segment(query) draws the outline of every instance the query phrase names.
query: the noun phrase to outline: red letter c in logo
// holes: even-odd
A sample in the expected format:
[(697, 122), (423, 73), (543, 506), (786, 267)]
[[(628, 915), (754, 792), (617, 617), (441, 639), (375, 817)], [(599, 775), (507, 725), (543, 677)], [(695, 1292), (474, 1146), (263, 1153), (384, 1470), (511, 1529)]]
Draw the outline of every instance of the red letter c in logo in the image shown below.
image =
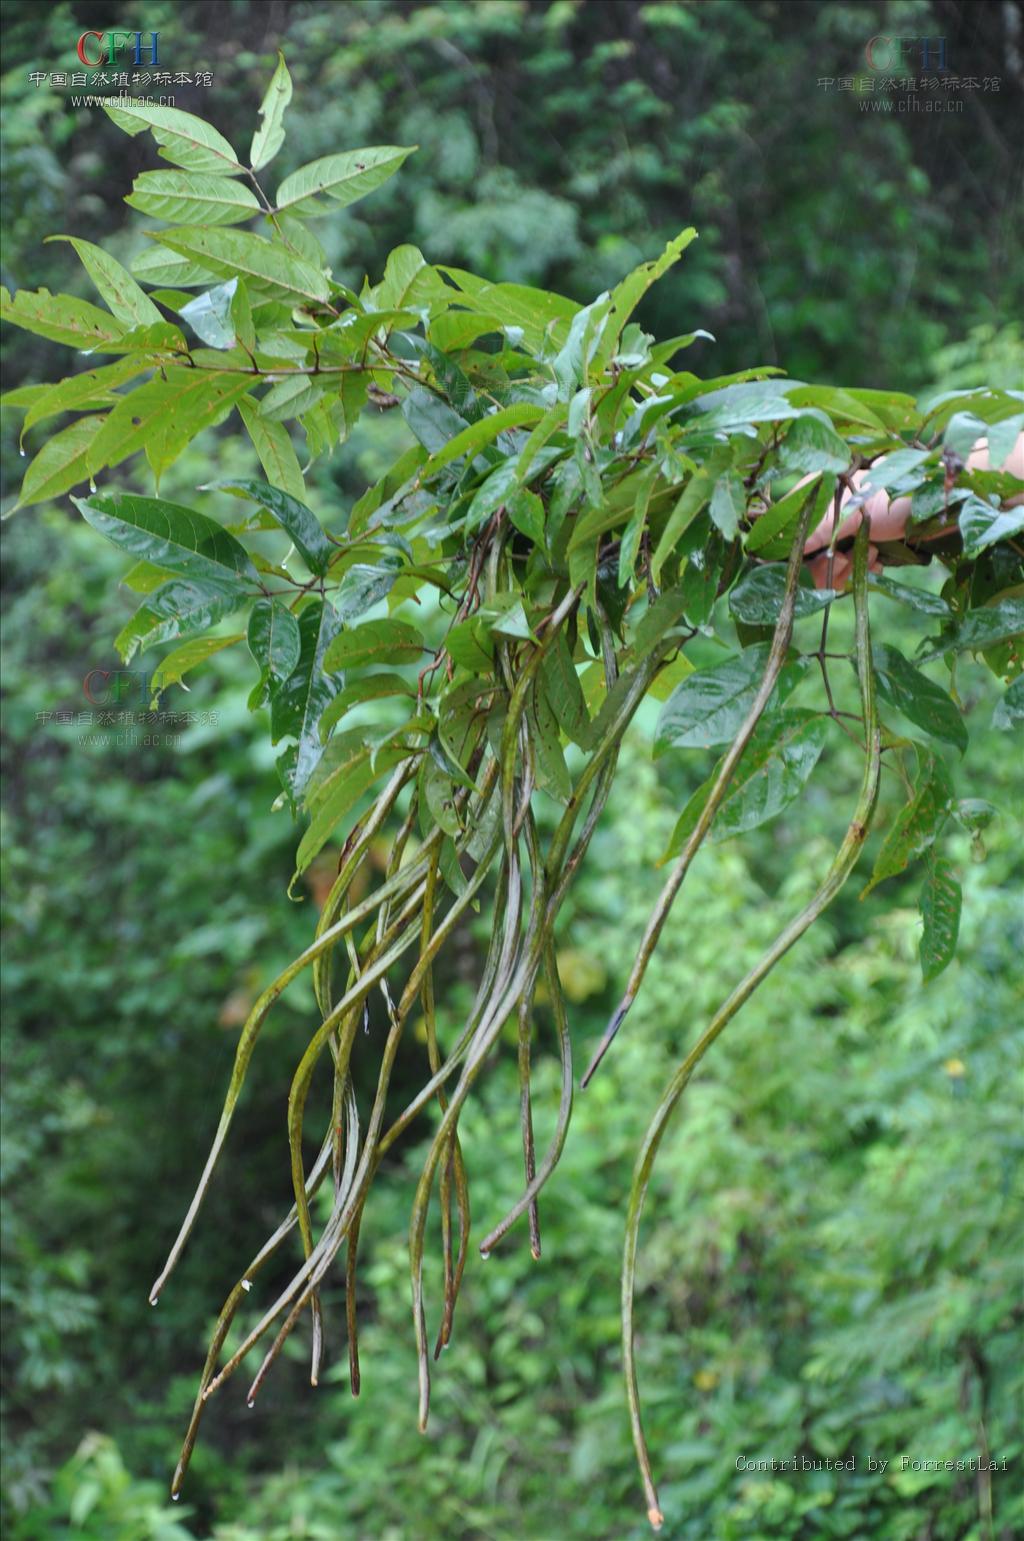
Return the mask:
[[(865, 51), (866, 62), (871, 70), (886, 70), (892, 67), (891, 37), (879, 35), (870, 39), (866, 46)], [(878, 62), (874, 57), (874, 49), (876, 44), (888, 45), (889, 49), (886, 63)]]
[[(83, 681), (83, 691), (86, 697), (92, 705), (97, 706), (103, 705), (108, 693), (110, 676), (110, 672), (94, 668), (85, 677)], [(98, 697), (93, 694), (93, 681), (98, 680), (102, 682), (99, 687), (102, 694)]]
[[(102, 43), (103, 33), (94, 31), (83, 33), (80, 37), (77, 44), (77, 54), (83, 64), (94, 67), (103, 62)], [(85, 47), (87, 38), (97, 38), (101, 45), (99, 57), (95, 60), (89, 60), (86, 54)]]

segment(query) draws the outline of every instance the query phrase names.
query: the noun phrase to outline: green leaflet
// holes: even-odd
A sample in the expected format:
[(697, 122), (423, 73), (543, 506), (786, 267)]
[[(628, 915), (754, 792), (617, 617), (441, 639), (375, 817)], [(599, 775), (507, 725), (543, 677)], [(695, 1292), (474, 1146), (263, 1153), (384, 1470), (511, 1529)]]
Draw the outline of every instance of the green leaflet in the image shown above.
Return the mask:
[(410, 664), (420, 661), (424, 653), (424, 643), (421, 634), (408, 623), (389, 618), (370, 622), (340, 633), (332, 642), (325, 659), (325, 667), (331, 671), (356, 669), (371, 664)]
[(340, 627), (338, 617), (330, 604), (317, 599), (299, 615), (300, 656), (291, 674), (273, 689), (271, 695), (271, 737), (275, 745), (285, 736), (295, 739), (295, 749), (284, 768), (284, 777), (295, 800), (302, 796), (323, 752), (319, 732), (319, 723), (325, 709), (343, 684), (343, 680), (328, 670), (325, 661), (327, 652)]
[(281, 421), (293, 419), (311, 410), (334, 389), (333, 380), (315, 379), (300, 372), (294, 378), (282, 380), (275, 384), (260, 401), (260, 413), (269, 421)]
[(1024, 430), (1024, 412), (1019, 412), (1011, 416), (1002, 418), (999, 422), (990, 424), (987, 431), (990, 461), (993, 467), (1002, 467), (1013, 448), (1017, 438)]
[(86, 301), (64, 295), (52, 295), (45, 288), (37, 291), (17, 290), (12, 298), (6, 287), (0, 287), (0, 318), (33, 333), (72, 347), (89, 351), (111, 351), (110, 345), (120, 343), (127, 329), (118, 319)]
[(210, 284), (217, 274), (201, 263), (192, 261), (181, 255), (154, 244), (148, 249), (144, 250), (131, 260), (131, 270), (136, 277), (145, 283), (183, 288)]
[(936, 452), (920, 450), (901, 449), (883, 457), (869, 469), (862, 486), (862, 491), (869, 492), (885, 489), (892, 495), (912, 490), (924, 477), (919, 473), (925, 462), (931, 460)]
[(301, 648), (299, 624), (292, 612), (282, 601), (263, 598), (256, 601), (250, 613), (247, 634), (249, 650), (261, 669), (266, 671), (274, 680), (286, 680), (298, 665)]
[(43, 384), (36, 384), (17, 387), (0, 395), (0, 406), (18, 409), (28, 409), (32, 407), (54, 387)]
[(106, 466), (114, 466), (143, 449), (155, 471), (170, 464), (198, 432), (219, 423), (252, 382), (236, 374), (181, 369), (170, 371), (167, 379), (156, 377), (119, 399), (93, 441), (89, 457), (89, 470), (94, 473)]
[(441, 829), (451, 836), (459, 836), (462, 828), (454, 802), (455, 790), (453, 779), (447, 768), (440, 765), (432, 756), (427, 756), (422, 764), (419, 782), (421, 797), (425, 801), (427, 814)]
[(371, 786), (388, 770), (405, 757), (406, 751), (394, 745), (386, 745), (374, 753), (358, 729), (332, 740), (324, 750), (313, 781), (309, 786), (308, 805), (313, 816), (296, 852), (296, 872), (303, 872), (318, 853), (344, 817)]
[(507, 458), (480, 485), (474, 494), (464, 520), (467, 531), (475, 531), (509, 502), (521, 490), (516, 478), (516, 468), (513, 460)]
[(487, 704), (494, 687), (472, 679), (456, 684), (444, 692), (439, 705), (438, 738), (447, 758), (447, 768), (450, 775), (453, 767), (464, 769), (483, 730)]
[(511, 340), (522, 341), (530, 351), (537, 352), (547, 343), (557, 347), (564, 344), (574, 316), (582, 307), (560, 295), (523, 285), (490, 282), (458, 268), (442, 265), (439, 270), (447, 275), (473, 303), (475, 309), (490, 316)]
[(952, 810), (953, 790), (949, 774), (942, 760), (931, 751), (918, 747), (919, 770), (913, 796), (900, 812), (889, 831), (877, 856), (871, 878), (861, 894), (862, 899), (879, 883), (901, 872), (932, 845)]
[(740, 477), (734, 472), (728, 472), (717, 480), (710, 502), (709, 511), (712, 522), (727, 541), (732, 541), (737, 536), (740, 520), (744, 514), (746, 506), (746, 490)]
[(562, 428), (567, 419), (567, 409), (564, 403), (559, 402), (548, 408), (537, 422), (525, 444), (519, 454), (517, 475), (520, 482), (526, 482), (537, 457), (552, 436)]
[(402, 561), (400, 557), (384, 553), (375, 563), (355, 563), (347, 569), (336, 594), (335, 603), (340, 618), (348, 625), (389, 594), (396, 582), (402, 569)]
[(961, 753), (966, 751), (968, 737), (966, 727), (959, 709), (948, 693), (908, 662), (899, 651), (885, 644), (876, 643), (873, 649), (874, 672), (879, 695), (917, 725), (933, 736), (951, 744)]
[(664, 564), (679, 540), (709, 501), (714, 483), (714, 470), (702, 467), (693, 475), (680, 495), (659, 538), (651, 560), (651, 574), (654, 582), (659, 583)]
[[(426, 482), (445, 466), (467, 454), (474, 454), (508, 430), (531, 423), (537, 423), (545, 417), (544, 409), (529, 403), (515, 403), (472, 424), (464, 425), (429, 457), (419, 473), (419, 481)], [(514, 477), (509, 472), (509, 486)]]
[(179, 577), (172, 579), (150, 593), (144, 603), (122, 629), (115, 641), (115, 645), (124, 662), (129, 662), (136, 652), (150, 646), (193, 633), (205, 631), (233, 612), (249, 596), (240, 586), (213, 581), (204, 577)]
[(1003, 731), (1010, 731), (1024, 720), (1024, 675), (1020, 675), (1010, 684), (993, 712), (992, 725)]
[(269, 483), (298, 501), (304, 498), (305, 486), (301, 468), (288, 429), (281, 423), (264, 418), (251, 398), (242, 395), (236, 405)]
[(453, 626), (445, 639), (445, 649), (454, 663), (477, 675), (490, 672), (494, 655), (494, 645), (487, 623), (474, 616)]
[(625, 325), (649, 288), (663, 276), (679, 259), (691, 242), (698, 237), (695, 227), (689, 227), (668, 243), (659, 257), (641, 264), (612, 290), (608, 307), (608, 316), (593, 356), (593, 367), (598, 371), (614, 356)]
[(104, 421), (101, 416), (89, 416), (78, 419), (50, 438), (34, 458), (26, 471), (16, 507), (28, 506), (56, 497), (88, 479), (90, 457), (93, 445)]
[[(828, 723), (824, 716), (802, 711), (783, 711), (761, 722), (739, 762), (726, 795), (718, 811), (711, 832), (712, 841), (724, 840), (770, 821), (800, 796), (824, 749)], [(669, 860), (682, 850), (699, 819), (715, 779), (714, 774), (694, 793), (679, 819), (661, 862)]]
[(702, 536), (705, 543), (690, 547), (680, 578), (679, 588), (682, 596), (686, 620), (692, 627), (702, 627), (709, 623), (714, 610), (725, 559), (725, 545), (718, 532), (711, 533), (710, 517), (702, 514), (683, 540), (688, 545), (689, 537)]
[(128, 356), (114, 363), (87, 370), (67, 378), (50, 387), (42, 387), (39, 395), (30, 402), (24, 419), (23, 432), (47, 418), (73, 410), (92, 410), (99, 407), (116, 405), (118, 398), (112, 387), (125, 383), (148, 367), (144, 359)]
[(160, 694), (172, 684), (180, 683), (186, 674), (218, 652), (243, 640), (243, 633), (219, 637), (194, 638), (175, 649), (164, 658), (153, 672), (151, 679), (152, 700), (151, 710), (158, 705)]
[(621, 538), (620, 545), (617, 577), (619, 588), (625, 588), (631, 583), (646, 523), (651, 496), (660, 468), (655, 462), (642, 475), (636, 498), (635, 506)]
[(870, 573), (869, 580), (871, 587), (921, 613), (939, 616), (948, 619), (952, 619), (952, 613), (947, 602), (938, 595), (921, 588), (899, 582), (886, 576)]
[(206, 229), (196, 226), (185, 226), (158, 233), (153, 238), (162, 246), (211, 273), (226, 279), (244, 276), (252, 293), (274, 298), (294, 299), (321, 302), (328, 300), (329, 288), (326, 277), (319, 268), (286, 250), (280, 245), (253, 233), (226, 228)]
[(332, 727), (350, 710), (356, 706), (395, 696), (415, 697), (415, 686), (408, 680), (392, 672), (383, 671), (358, 677), (336, 695), (321, 716), (320, 727), (321, 738), (325, 741)]
[(698, 395), (692, 404), (697, 415), (688, 421), (688, 426), (696, 427), (701, 433), (729, 430), (760, 422), (777, 422), (799, 417), (802, 413), (788, 400), (788, 392), (795, 382), (780, 380), (742, 381), (713, 390), (708, 388), (711, 382), (702, 385), (703, 393)]
[(428, 265), (419, 249), (412, 245), (404, 245), (394, 249), (388, 256), (382, 281), (370, 292), (374, 310), (385, 312), (438, 308), (446, 309), (454, 294), (434, 268)]
[(523, 640), (537, 641), (529, 622), (522, 599), (514, 589), (495, 593), (492, 599), (478, 608), (474, 617), (492, 633)]
[(134, 98), (118, 98), (118, 106), (104, 105), (103, 109), (116, 125), (133, 137), (149, 128), (160, 147), (160, 153), (163, 158), (190, 171), (238, 174), (244, 170), (230, 143), (203, 119), (178, 109)]
[(570, 740), (585, 749), (591, 747), (593, 740), (593, 731), (581, 683), (565, 638), (560, 635), (549, 649), (541, 665), (540, 680), (547, 702), (557, 722)]
[[(735, 619), (751, 626), (774, 625), (779, 615), (785, 583), (785, 566), (780, 564), (754, 567), (729, 594), (729, 609)], [(829, 589), (814, 589), (808, 575), (804, 574), (796, 596), (795, 618), (799, 619), (818, 612), (838, 598), (837, 592)]]
[(1000, 600), (991, 605), (968, 611), (951, 635), (943, 638), (919, 657), (918, 662), (927, 662), (951, 651), (983, 651), (1002, 642), (1024, 635), (1024, 599), (1012, 596)]
[(559, 723), (544, 693), (534, 688), (527, 713), (527, 720), (533, 730), (532, 737), (537, 785), (561, 803), (567, 803), (572, 791), (572, 782), (566, 763), (560, 740)]
[(336, 549), (327, 537), (314, 513), (304, 503), (281, 488), (256, 479), (242, 478), (224, 478), (203, 485), (200, 490), (223, 490), (255, 503), (267, 511), (273, 519), (289, 536), (312, 572), (321, 575), (326, 572), (330, 559)]
[(793, 423), (782, 442), (781, 461), (787, 468), (806, 473), (837, 473), (848, 469), (851, 459), (851, 450), (837, 433), (824, 413), (813, 409), (803, 412)]
[[(430, 364), (434, 377), (457, 412), (471, 424), (484, 416), (484, 406), (478, 399), (471, 383), (458, 363), (428, 340), (417, 335), (406, 333), (406, 338)], [(421, 313), (425, 313), (426, 305), (420, 307)]]
[(121, 580), (121, 586), (134, 593), (149, 594), (166, 582), (170, 575), (167, 571), (141, 559), (133, 565)]
[[(711, 747), (730, 742), (745, 719), (765, 673), (769, 650), (767, 644), (759, 644), (708, 668), (695, 671), (682, 681), (662, 709), (656, 731), (654, 752), (657, 757), (670, 748), (694, 748)], [(785, 670), (777, 688), (780, 701), (795, 686), (803, 666)]]
[(652, 649), (680, 623), (684, 614), (684, 594), (679, 586), (663, 592), (650, 607), (637, 626), (634, 642), (634, 657), (638, 661), (649, 654)]
[(65, 241), (72, 245), (113, 315), (129, 328), (163, 323), (164, 318), (157, 307), (120, 263), (101, 248), (90, 242), (69, 236), (58, 235), (47, 237), (47, 241)]
[(375, 190), (391, 177), (416, 147), (380, 146), (326, 156), (301, 167), (282, 182), (276, 196), (276, 209), (307, 215), (327, 213), (338, 207), (346, 207)]
[(89, 523), (131, 556), (185, 577), (210, 580), (243, 591), (247, 584), (256, 584), (257, 572), (245, 548), (215, 521), (196, 511), (171, 502), (127, 493), (94, 495), (72, 500)]
[(257, 340), (255, 326), (248, 291), (244, 280), (238, 278), (235, 285), (235, 290), (231, 300), (230, 312), (232, 329), (239, 345), (251, 354), (255, 350)]
[(923, 979), (926, 984), (937, 977), (951, 962), (956, 950), (962, 905), (962, 891), (951, 863), (945, 859), (934, 857), (929, 864), (919, 903), (923, 926), (919, 950)]
[[(832, 418), (867, 427), (880, 434), (885, 434), (885, 426), (880, 417), (857, 393), (839, 388), (824, 386), (795, 385), (787, 394), (790, 401), (796, 407), (820, 408)], [(905, 398), (912, 404), (913, 398)]]
[(835, 477), (825, 477), (819, 472), (811, 483), (793, 488), (787, 495), (768, 507), (757, 519), (745, 540), (746, 549), (752, 553), (761, 553), (769, 557), (786, 556), (791, 542), (791, 532), (796, 528), (808, 498), (814, 497), (820, 506), (820, 513), (824, 512), (834, 490)]
[(664, 706), (659, 717), (655, 741), (655, 754), (659, 755), (671, 747), (706, 747), (729, 741), (744, 719), (763, 675), (767, 659), (767, 648), (757, 647), (725, 659), (722, 663), (696, 671), (683, 681)]
[(261, 212), (259, 202), (254, 193), (243, 183), (230, 177), (191, 172), (166, 170), (139, 173), (133, 184), (132, 192), (124, 201), (144, 214), (172, 224), (200, 224), (208, 226), (233, 225), (253, 218)]
[(673, 660), (660, 668), (649, 688), (649, 694), (653, 700), (663, 704), (682, 681), (694, 672), (694, 666), (681, 651)]
[(449, 441), (453, 440), (468, 426), (464, 418), (435, 394), (415, 385), (409, 391), (402, 403), (402, 414), (412, 432), (430, 454), (438, 454)]
[(239, 281), (234, 278), (190, 300), (180, 308), (179, 313), (199, 338), (213, 348), (225, 350), (235, 347), (236, 339), (232, 315), (233, 298)]
[(292, 81), (283, 56), (279, 51), (277, 65), (260, 107), (260, 124), (253, 137), (250, 152), (250, 162), (253, 170), (258, 170), (272, 160), (284, 142), (285, 134), (283, 123), (285, 113), (293, 94)]
[(540, 497), (521, 486), (513, 486), (505, 506), (508, 517), (512, 524), (538, 546), (543, 548), (545, 544), (545, 510)]
[(999, 510), (975, 495), (971, 495), (959, 506), (958, 523), (963, 539), (965, 555), (973, 557), (1000, 540), (1008, 539), (1024, 530), (1024, 505)]

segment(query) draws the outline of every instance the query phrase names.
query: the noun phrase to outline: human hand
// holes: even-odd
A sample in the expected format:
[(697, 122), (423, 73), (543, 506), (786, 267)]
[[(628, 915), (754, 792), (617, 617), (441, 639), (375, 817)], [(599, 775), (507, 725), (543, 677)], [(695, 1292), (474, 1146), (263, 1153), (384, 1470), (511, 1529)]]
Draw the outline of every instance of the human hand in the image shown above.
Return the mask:
[[(840, 525), (836, 538), (837, 542), (853, 536), (866, 516), (870, 520), (869, 571), (881, 572), (882, 564), (876, 544), (904, 539), (912, 501), (905, 496), (890, 500), (885, 489), (872, 493), (864, 502), (844, 516), (843, 509), (869, 478), (869, 471), (858, 471), (851, 477), (851, 485), (844, 488), (840, 503)], [(849, 580), (852, 570), (852, 554), (836, 551), (830, 554), (828, 550), (835, 522), (835, 510), (833, 506), (808, 537), (804, 548), (815, 587), (842, 590)], [(1021, 434), (1001, 467), (1024, 480), (1024, 434)], [(975, 445), (966, 462), (967, 469), (991, 469), (987, 439), (982, 439)], [(1004, 500), (1003, 507), (1012, 507), (1024, 502), (1024, 492)], [(925, 538), (935, 539), (957, 528), (955, 521)], [(807, 476), (798, 485), (807, 484), (813, 477)]]

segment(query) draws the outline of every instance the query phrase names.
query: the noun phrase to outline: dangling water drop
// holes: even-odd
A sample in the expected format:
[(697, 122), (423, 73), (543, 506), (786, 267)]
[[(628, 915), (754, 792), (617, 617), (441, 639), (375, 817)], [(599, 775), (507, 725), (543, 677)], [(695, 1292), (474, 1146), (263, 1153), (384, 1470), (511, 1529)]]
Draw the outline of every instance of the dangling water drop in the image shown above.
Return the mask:
[(21, 458), (26, 458), (26, 452), (23, 447), (19, 447), (19, 454)]
[(171, 1496), (172, 1501), (176, 1502), (180, 1500), (180, 1492), (173, 1492)]
[(89, 484), (91, 493), (96, 493), (97, 487), (94, 478), (90, 476), (90, 480)]
[(252, 1286), (252, 1282), (248, 1279), (243, 1279), (241, 1282), (241, 1288), (247, 1292), (251, 1290)]
[(255, 1399), (251, 1398), (247, 1400), (247, 1405), (249, 1409), (253, 1409), (255, 1404)]

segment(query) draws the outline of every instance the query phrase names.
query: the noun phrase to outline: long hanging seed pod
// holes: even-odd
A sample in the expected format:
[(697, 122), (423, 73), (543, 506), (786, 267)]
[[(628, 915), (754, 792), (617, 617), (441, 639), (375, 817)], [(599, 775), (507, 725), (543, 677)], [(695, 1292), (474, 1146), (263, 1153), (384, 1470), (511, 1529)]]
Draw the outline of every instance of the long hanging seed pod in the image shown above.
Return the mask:
[[(309, 1258), (205, 1390), (205, 1397), (211, 1396), (235, 1370), (282, 1313), (292, 1307), (293, 1311), (303, 1308), (311, 1285), (315, 1288), (341, 1246), (359, 1202), (382, 1154), (379, 1132), (391, 1065), (399, 1038), (392, 1027), (385, 1045), (374, 1105), (357, 1164), (343, 1204), (337, 1207)], [(471, 903), (486, 876), (499, 839), (496, 835), (489, 852), (485, 853), (475, 873), (433, 933), (428, 949), (414, 970), (398, 1007), (398, 1017), (403, 1020), (416, 997), (426, 963), (432, 960)], [(312, 1067), (332, 1027), (325, 1021), (314, 1036), (296, 1074), (296, 1083), (312, 1073)], [(341, 1000), (334, 1011), (342, 1015), (347, 1007), (360, 1001), (375, 980)], [(367, 973), (384, 973), (390, 960), (387, 956)]]
[[(229, 1130), (248, 1067), (261, 1028), (272, 1006), (292, 981), (321, 954), (347, 933), (372, 916), (380, 904), (392, 896), (385, 884), (368, 899), (345, 914), (304, 950), (261, 994), (242, 1029), (223, 1110), (205, 1166), (191, 1204), (163, 1269), (150, 1293), (150, 1302), (155, 1305), (165, 1283), (181, 1255), (192, 1229)], [(415, 874), (417, 879), (425, 873), (429, 858), (426, 847), (440, 842), (441, 833), (438, 829), (425, 843), (425, 852), (418, 863), (397, 876), (391, 889), (405, 889)], [(360, 1000), (376, 982), (376, 978), (358, 993)]]
[(791, 644), (798, 586), (802, 570), (804, 547), (814, 510), (813, 499), (807, 498), (798, 524), (790, 552), (782, 601), (762, 682), (743, 722), (725, 755), (701, 813), (681, 855), (663, 888), (647, 926), (623, 997), (613, 1015), (582, 1079), (582, 1086), (587, 1086), (638, 994), (647, 967), (676, 896), (727, 792), (733, 775), (777, 684)]
[[(441, 1205), (444, 1300), (443, 1314), (434, 1353), (435, 1360), (450, 1340), (456, 1299), (468, 1249), (470, 1218), (468, 1183), (460, 1145), (455, 1135), (442, 1174)], [(433, 967), (431, 962), (424, 971), (420, 995), (427, 1045), (428, 1061), (432, 1074), (440, 1068), (441, 1058), (438, 1042), (434, 1004)], [(421, 955), (429, 942), (439, 867), (435, 861), (423, 908), (423, 937)], [(457, 1262), (453, 1261), (451, 1195), (452, 1182), (455, 1186), (459, 1225), (459, 1253)], [(443, 1114), (448, 1102), (443, 1089), (438, 1090), (438, 1103)]]
[(636, 1260), (640, 1221), (652, 1169), (666, 1126), (685, 1088), (709, 1048), (774, 967), (828, 907), (850, 875), (866, 840), (877, 797), (880, 772), (881, 738), (877, 717), (867, 604), (868, 521), (863, 522), (855, 543), (853, 588), (856, 611), (856, 644), (865, 736), (865, 762), (861, 788), (853, 817), (822, 885), (805, 907), (787, 926), (715, 1014), (705, 1031), (673, 1075), (643, 1139), (635, 1166), (629, 1202), (622, 1273), (622, 1326), (623, 1360), (633, 1438), (646, 1496), (649, 1520), (656, 1530), (663, 1522), (641, 1420), (633, 1325)]
[[(365, 1194), (379, 1161), (378, 1135), (383, 1117), (385, 1099), (404, 1020), (418, 992), (422, 959), (404, 993), (383, 1050), (376, 1094), (363, 1147), (345, 1207), (329, 1224), (317, 1247), (286, 1293), (294, 1293), (294, 1286), (300, 1286), (298, 1296), (257, 1374), (248, 1395), (252, 1399), (311, 1295), (328, 1269)], [(208, 1394), (237, 1366), (280, 1311), (276, 1306), (240, 1347), (210, 1388)], [(436, 951), (444, 937), (476, 892), (472, 879), (431, 938), (431, 948)], [(473, 876), (482, 880), (482, 870)]]
[(535, 1174), (531, 1176), (525, 1192), (504, 1217), (482, 1240), (479, 1249), (482, 1257), (487, 1257), (495, 1245), (530, 1207), (553, 1172), (561, 1156), (567, 1133), (573, 1105), (573, 1075), (571, 1041), (565, 1001), (558, 975), (553, 943), (549, 939), (544, 950), (544, 976), (552, 1004), (559, 1041), (562, 1076), (561, 1093), (555, 1128), (549, 1147)]

